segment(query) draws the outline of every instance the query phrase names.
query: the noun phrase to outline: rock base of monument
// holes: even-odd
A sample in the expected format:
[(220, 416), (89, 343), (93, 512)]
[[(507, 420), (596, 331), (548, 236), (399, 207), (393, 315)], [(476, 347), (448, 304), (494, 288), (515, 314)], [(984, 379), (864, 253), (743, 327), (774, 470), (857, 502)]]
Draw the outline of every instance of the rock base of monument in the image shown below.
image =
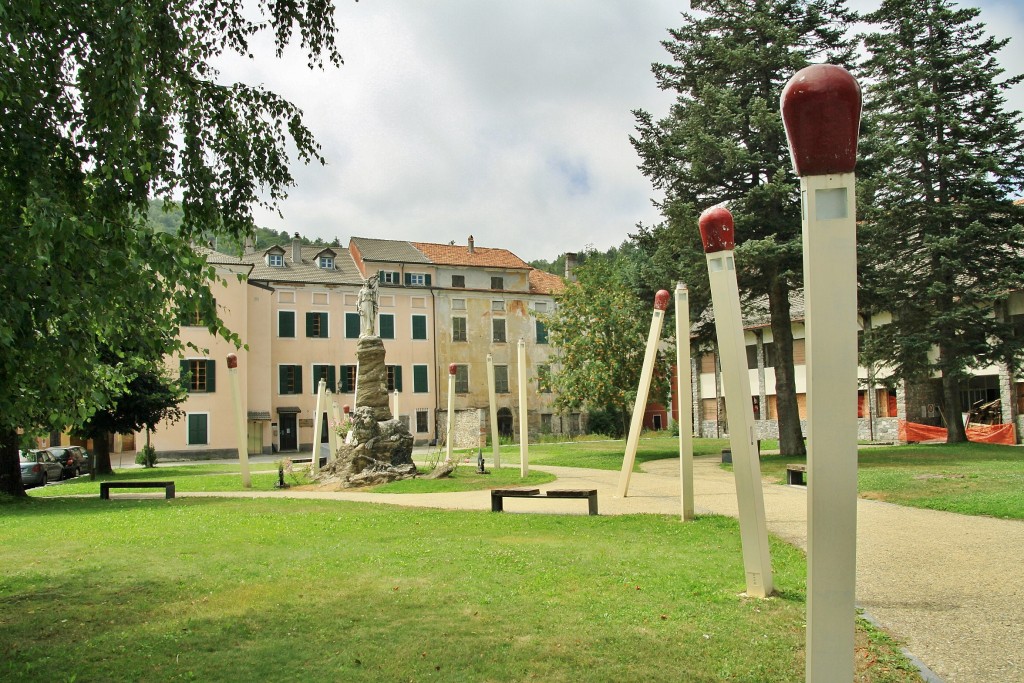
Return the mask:
[(374, 408), (363, 406), (355, 409), (352, 414), (352, 427), (344, 442), (339, 446), (337, 454), (320, 471), (317, 481), (321, 483), (336, 483), (343, 487), (365, 487), (416, 477), (417, 471), (412, 459), (413, 436), (402, 422), (396, 419), (377, 421)]

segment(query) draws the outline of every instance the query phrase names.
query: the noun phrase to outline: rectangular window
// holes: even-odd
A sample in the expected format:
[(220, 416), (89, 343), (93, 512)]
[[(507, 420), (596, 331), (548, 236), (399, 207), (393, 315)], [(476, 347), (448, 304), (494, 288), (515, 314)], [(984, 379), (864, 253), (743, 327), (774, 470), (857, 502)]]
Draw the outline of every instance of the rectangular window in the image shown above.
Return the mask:
[(503, 277), (491, 277), (491, 289), (496, 290), (504, 290)]
[(746, 349), (746, 353), (748, 369), (757, 369), (758, 366), (757, 361), (757, 349), (756, 345), (749, 345), (745, 347)]
[(504, 318), (496, 318), (492, 320), (492, 341), (495, 343), (502, 343), (506, 342), (506, 322)]
[(491, 310), (494, 311), (505, 311), (505, 300), (493, 300)]
[(279, 365), (279, 395), (302, 394), (302, 369), (300, 365)]
[(428, 410), (416, 410), (416, 429), (417, 433), (425, 433), (429, 432), (428, 421)]
[(454, 288), (464, 288), (466, 287), (464, 275), (451, 275), (451, 286)]
[(312, 393), (315, 394), (319, 392), (319, 382), (321, 378), (325, 380), (326, 384), (326, 389), (330, 391), (335, 391), (335, 368), (333, 365), (319, 364), (312, 365), (312, 372), (313, 382)]
[(452, 317), (452, 342), (464, 342), (468, 340), (467, 327), (467, 318), (461, 317)]
[(536, 302), (534, 305), (534, 309), (537, 314), (542, 314), (547, 312), (547, 302)]
[(278, 311), (278, 337), (295, 338), (295, 311)]
[(191, 360), (181, 360), (180, 365), (180, 371), (183, 381), (187, 374), (186, 386), (191, 393), (211, 393), (215, 391), (215, 361), (206, 359), (195, 359)]
[(402, 392), (402, 367), (397, 365), (386, 365), (387, 379), (387, 391), (392, 392)]
[(412, 340), (427, 340), (427, 317), (424, 315), (412, 315)]
[(456, 365), (455, 386), (455, 394), (465, 394), (469, 393), (469, 365)]
[(385, 271), (379, 271), (379, 283), (383, 285), (396, 285), (400, 284), (400, 273), (396, 271)]
[(429, 367), (426, 365), (413, 365), (414, 378), (414, 384), (413, 393), (429, 393)]
[(345, 337), (349, 339), (355, 339), (359, 338), (361, 325), (359, 313), (345, 312)]
[(535, 321), (536, 344), (548, 344), (548, 332), (544, 323), (538, 320), (539, 321)]
[(320, 256), (318, 260), (318, 267), (322, 269), (333, 270), (334, 268), (334, 257), (330, 256)]
[(328, 338), (328, 313), (324, 312), (306, 312), (306, 337), (311, 338)]
[(209, 445), (208, 420), (208, 414), (204, 413), (191, 413), (187, 415), (187, 445)]
[(355, 390), (357, 369), (355, 365), (342, 365), (340, 368), (340, 372), (339, 393), (353, 393)]
[(537, 367), (537, 375), (538, 391), (541, 393), (552, 393), (551, 383), (550, 368), (550, 365), (539, 364)]
[(395, 339), (395, 318), (394, 314), (387, 314), (381, 313), (379, 316), (379, 328), (378, 332), (381, 339)]
[(284, 259), (283, 254), (273, 253), (268, 255), (268, 265), (272, 267), (284, 267)]
[(508, 365), (494, 365), (495, 385), (495, 392), (498, 394), (509, 394)]
[[(196, 301), (192, 307), (181, 312), (180, 317), (179, 324), (183, 326), (200, 327), (206, 327), (208, 316), (204, 314), (204, 309), (200, 301)], [(212, 310), (216, 312), (216, 299), (212, 299)]]
[(405, 278), (405, 282), (406, 286), (422, 287), (431, 285), (431, 277), (429, 274), (419, 273), (406, 273)]

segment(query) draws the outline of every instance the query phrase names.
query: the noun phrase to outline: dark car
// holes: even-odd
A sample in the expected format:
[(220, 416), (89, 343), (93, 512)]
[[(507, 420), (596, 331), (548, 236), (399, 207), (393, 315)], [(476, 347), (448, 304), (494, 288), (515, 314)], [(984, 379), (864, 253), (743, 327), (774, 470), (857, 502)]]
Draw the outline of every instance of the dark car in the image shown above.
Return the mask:
[(56, 446), (45, 449), (45, 451), (51, 454), (55, 460), (62, 465), (62, 472), (61, 479), (66, 479), (78, 477), (84, 471), (88, 471), (88, 465), (82, 451), (79, 447), (71, 446)]
[(52, 454), (44, 450), (19, 451), (22, 485), (27, 487), (35, 485), (44, 486), (51, 480), (59, 480), (63, 473), (63, 465), (55, 459)]

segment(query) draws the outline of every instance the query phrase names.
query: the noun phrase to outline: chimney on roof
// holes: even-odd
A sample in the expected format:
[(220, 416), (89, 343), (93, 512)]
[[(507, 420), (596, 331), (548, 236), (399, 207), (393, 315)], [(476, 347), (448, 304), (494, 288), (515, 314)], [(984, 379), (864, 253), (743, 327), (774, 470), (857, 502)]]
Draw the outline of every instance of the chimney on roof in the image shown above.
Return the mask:
[(301, 263), (301, 247), (302, 245), (300, 236), (298, 232), (295, 232), (293, 236), (292, 245), (292, 252), (291, 259), (293, 263), (297, 264)]
[(567, 281), (573, 282), (576, 280), (575, 271), (577, 264), (577, 253), (567, 252), (564, 254), (565, 260), (565, 274), (564, 276)]
[(471, 254), (475, 253), (474, 244), (474, 238), (471, 234), (468, 238), (468, 253)]
[(257, 240), (255, 234), (247, 234), (245, 238), (244, 245), (244, 253), (252, 253), (256, 251), (256, 246)]

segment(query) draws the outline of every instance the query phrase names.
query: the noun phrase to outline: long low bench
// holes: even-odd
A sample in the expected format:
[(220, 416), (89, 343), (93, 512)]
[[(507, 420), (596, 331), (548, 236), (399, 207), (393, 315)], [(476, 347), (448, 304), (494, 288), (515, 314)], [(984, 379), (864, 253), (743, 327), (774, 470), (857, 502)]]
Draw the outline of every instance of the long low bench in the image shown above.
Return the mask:
[(588, 499), (588, 510), (590, 515), (598, 515), (597, 489), (556, 489), (546, 491), (543, 496), (537, 488), (527, 489), (520, 488), (516, 489), (491, 489), (491, 512), (503, 512), (503, 501), (505, 497), (536, 499), (552, 498), (575, 499)]
[(100, 483), (100, 498), (106, 500), (110, 498), (110, 488), (165, 488), (165, 499), (171, 499), (175, 498), (175, 485), (173, 481), (123, 481), (109, 482)]
[(802, 464), (787, 464), (787, 483), (790, 485), (799, 485), (806, 486), (806, 480), (807, 466)]

